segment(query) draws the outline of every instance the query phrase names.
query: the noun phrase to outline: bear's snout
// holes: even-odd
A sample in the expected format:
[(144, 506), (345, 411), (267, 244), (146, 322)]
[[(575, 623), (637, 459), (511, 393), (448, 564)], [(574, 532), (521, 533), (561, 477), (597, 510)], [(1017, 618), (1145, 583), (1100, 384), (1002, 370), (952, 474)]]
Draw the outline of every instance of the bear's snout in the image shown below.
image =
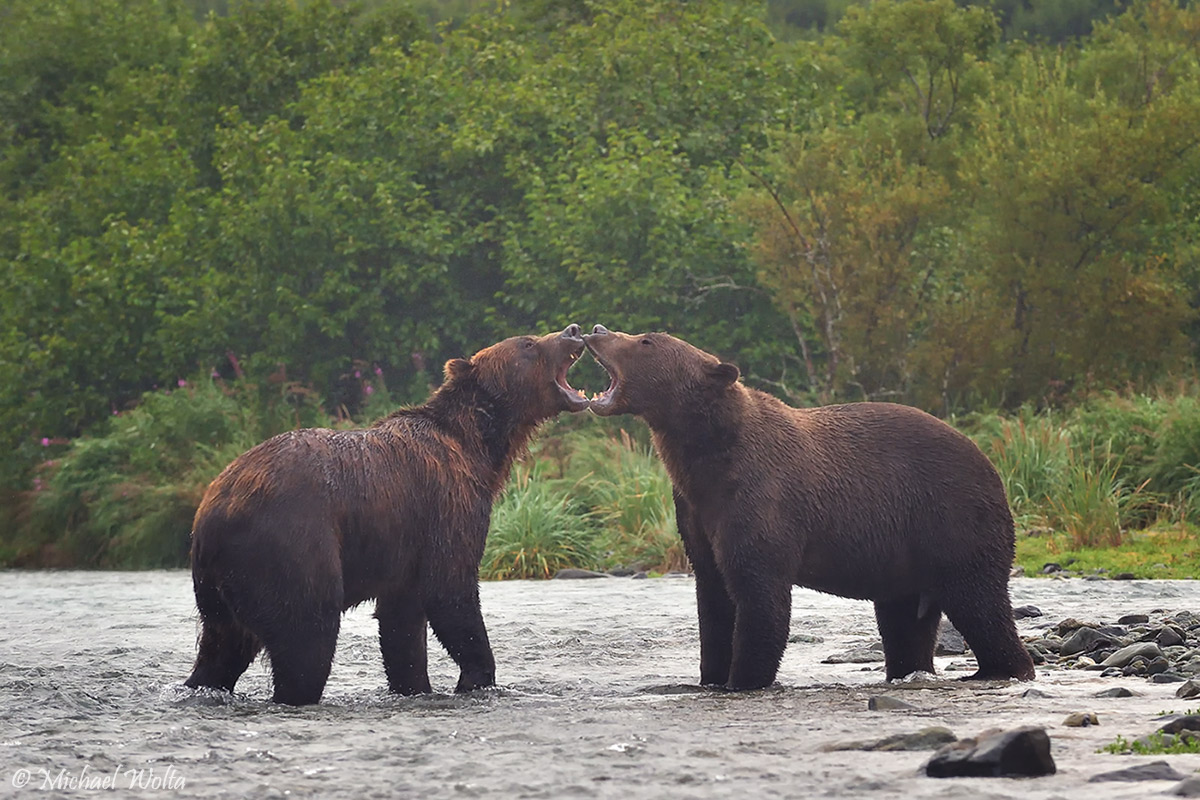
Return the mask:
[(581, 331), (581, 327), (577, 324), (572, 323), (565, 328), (560, 335), (563, 338), (569, 339), (582, 340)]

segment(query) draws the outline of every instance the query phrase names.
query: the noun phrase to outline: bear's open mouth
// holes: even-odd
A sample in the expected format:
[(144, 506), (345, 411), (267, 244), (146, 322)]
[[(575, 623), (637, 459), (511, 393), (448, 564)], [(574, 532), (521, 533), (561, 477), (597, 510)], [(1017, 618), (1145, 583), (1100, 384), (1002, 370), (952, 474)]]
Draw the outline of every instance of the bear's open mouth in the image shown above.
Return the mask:
[(584, 349), (582, 344), (567, 353), (565, 358), (560, 365), (555, 378), (555, 382), (570, 411), (581, 411), (589, 406), (589, 402), (584, 392), (571, 386), (566, 375), (570, 368), (578, 359)]
[(609, 364), (601, 356), (595, 349), (589, 346), (588, 348), (609, 378), (609, 385), (605, 390), (592, 396), (589, 402), (589, 406), (593, 412), (602, 414), (613, 406), (620, 383), (618, 372)]

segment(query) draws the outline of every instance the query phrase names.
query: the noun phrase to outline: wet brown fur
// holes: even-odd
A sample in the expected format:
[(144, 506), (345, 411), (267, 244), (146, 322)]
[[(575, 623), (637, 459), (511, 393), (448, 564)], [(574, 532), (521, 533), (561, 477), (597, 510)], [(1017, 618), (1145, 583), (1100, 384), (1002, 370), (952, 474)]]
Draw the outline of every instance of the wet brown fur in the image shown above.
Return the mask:
[(458, 691), (493, 685), (495, 665), (479, 608), (478, 576), (493, 500), (506, 481), (513, 459), (522, 452), (539, 423), (565, 409), (553, 377), (582, 341), (563, 335), (515, 337), (478, 352), (472, 359), (447, 362), (445, 382), (424, 405), (398, 410), (366, 430), (306, 429), (278, 435), (241, 455), (211, 483), (196, 514), (192, 537), (193, 582), (202, 623), (197, 661), (187, 685), (230, 690), (262, 647), (270, 654), (276, 701), (295, 704), (318, 702), (328, 676), (343, 610), (374, 598), (389, 688), (403, 695), (430, 691), (426, 667), (426, 622), (461, 668)]
[(631, 413), (644, 417), (674, 485), (678, 527), (696, 575), (701, 644), (701, 682), (739, 690), (764, 687), (774, 680), (788, 637), (792, 584), (874, 602), (890, 679), (919, 670), (932, 672), (937, 626), (943, 611), (963, 634), (980, 663), (974, 678), (1034, 678), (1033, 665), (1015, 630), (1007, 584), (1014, 553), (1013, 525), (1002, 484), (990, 462), (967, 437), (918, 409), (870, 402), (799, 410), (739, 383), (737, 368), (666, 334), (627, 335), (598, 329), (584, 341), (616, 380), (611, 402), (592, 402), (596, 413)]

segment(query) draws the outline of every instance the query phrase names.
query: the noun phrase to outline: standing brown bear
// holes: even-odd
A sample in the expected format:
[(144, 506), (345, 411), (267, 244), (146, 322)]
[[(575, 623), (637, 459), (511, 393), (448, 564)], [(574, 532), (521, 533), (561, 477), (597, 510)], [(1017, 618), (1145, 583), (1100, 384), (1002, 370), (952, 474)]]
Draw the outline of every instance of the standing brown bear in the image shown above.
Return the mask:
[(739, 690), (761, 688), (773, 683), (787, 642), (793, 583), (840, 596), (873, 600), (890, 680), (919, 670), (931, 672), (938, 624), (943, 610), (974, 650), (979, 667), (972, 679), (1034, 678), (1033, 662), (1016, 633), (1007, 586), (1014, 550), (1013, 524), (1002, 484), (990, 462), (966, 436), (919, 410), (894, 404), (860, 403), (799, 410), (739, 383), (738, 368), (665, 333), (627, 335), (596, 326), (584, 342), (612, 378), (609, 388), (590, 402), (598, 415), (635, 414), (645, 419), (673, 483), (678, 527), (695, 572), (701, 644), (701, 683)]
[(197, 661), (186, 685), (230, 690), (262, 647), (267, 650), (274, 676), (274, 702), (299, 705), (319, 702), (329, 674), (343, 610), (375, 598), (382, 654), (390, 690), (402, 694), (428, 693), (426, 622), (461, 669), (457, 692), (494, 685), (495, 664), (479, 605), (478, 573), (494, 499), (506, 480), (511, 464), (541, 422), (563, 411), (581, 411), (588, 402), (568, 385), (565, 374), (584, 348), (578, 324), (557, 335), (513, 337), (445, 366), (445, 381), (424, 405), (400, 410), (364, 430), (303, 429), (274, 437), (238, 457), (210, 484), (194, 519), (191, 554), (194, 588), (202, 623)]

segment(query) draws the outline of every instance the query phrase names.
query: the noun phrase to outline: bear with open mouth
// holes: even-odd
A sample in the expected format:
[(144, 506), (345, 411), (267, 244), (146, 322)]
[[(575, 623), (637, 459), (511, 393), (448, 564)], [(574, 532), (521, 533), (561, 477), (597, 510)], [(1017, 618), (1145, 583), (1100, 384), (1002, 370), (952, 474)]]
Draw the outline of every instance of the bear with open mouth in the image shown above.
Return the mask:
[(916, 671), (932, 672), (938, 624), (943, 611), (966, 639), (979, 663), (973, 679), (1033, 679), (1034, 666), (1013, 624), (1008, 584), (1015, 544), (1013, 522), (1001, 480), (993, 466), (970, 439), (938, 419), (908, 406), (868, 402), (800, 409), (741, 384), (737, 367), (665, 333), (623, 334), (596, 325), (585, 345), (610, 375), (610, 387), (590, 400), (590, 410), (598, 415), (631, 414), (644, 418), (673, 484), (679, 531), (695, 573), (701, 646), (700, 683), (738, 690), (763, 688), (774, 682), (788, 638), (793, 584), (836, 595), (873, 601), (885, 654), (887, 679), (898, 679)]
[(389, 688), (400, 695), (430, 692), (426, 647), (427, 623), (460, 668), (457, 692), (494, 685), (495, 663), (480, 610), (478, 577), (493, 501), (505, 483), (513, 460), (524, 448), (539, 424), (563, 411), (578, 412), (590, 405), (567, 381), (567, 372), (585, 348), (578, 324), (569, 326), (559, 334), (513, 337), (445, 365), (445, 380), (424, 405), (401, 409), (363, 430), (307, 429), (281, 434), (240, 455), (209, 485), (194, 519), (191, 555), (194, 589), (201, 620), (197, 660), (186, 685), (230, 691), (262, 648), (270, 655), (275, 702), (299, 705), (319, 702), (329, 675), (343, 610), (375, 598), (383, 660)]

